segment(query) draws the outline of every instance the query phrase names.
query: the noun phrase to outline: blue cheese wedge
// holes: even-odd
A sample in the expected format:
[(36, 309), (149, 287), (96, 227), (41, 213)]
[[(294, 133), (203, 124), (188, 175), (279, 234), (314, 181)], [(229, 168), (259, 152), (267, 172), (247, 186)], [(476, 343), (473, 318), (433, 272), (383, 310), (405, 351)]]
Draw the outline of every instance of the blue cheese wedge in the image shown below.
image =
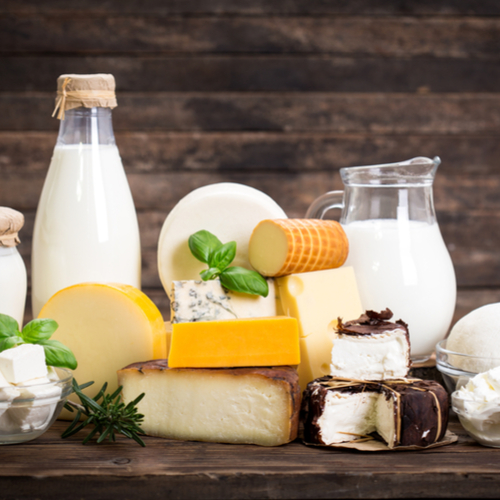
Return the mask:
[(269, 293), (266, 298), (258, 296), (229, 291), (222, 286), (220, 280), (198, 281), (194, 280), (178, 281), (173, 281), (170, 298), (171, 304), (171, 322), (174, 323), (236, 319), (277, 316), (277, 304), (274, 280), (268, 280)]

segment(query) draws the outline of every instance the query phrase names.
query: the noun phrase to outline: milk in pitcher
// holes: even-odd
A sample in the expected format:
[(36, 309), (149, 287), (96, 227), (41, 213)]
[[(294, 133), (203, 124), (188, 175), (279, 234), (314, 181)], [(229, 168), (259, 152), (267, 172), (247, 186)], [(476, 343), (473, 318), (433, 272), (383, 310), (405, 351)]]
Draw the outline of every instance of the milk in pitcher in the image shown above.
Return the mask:
[(362, 303), (365, 309), (380, 311), (388, 307), (392, 310), (395, 319), (401, 319), (409, 325), (412, 355), (415, 358), (424, 357), (433, 351), (437, 339), (445, 335), (452, 318), (455, 306), (456, 286), (454, 269), (437, 224), (408, 220), (377, 219), (352, 222), (343, 226), (350, 243), (350, 251), (346, 264), (354, 266)]

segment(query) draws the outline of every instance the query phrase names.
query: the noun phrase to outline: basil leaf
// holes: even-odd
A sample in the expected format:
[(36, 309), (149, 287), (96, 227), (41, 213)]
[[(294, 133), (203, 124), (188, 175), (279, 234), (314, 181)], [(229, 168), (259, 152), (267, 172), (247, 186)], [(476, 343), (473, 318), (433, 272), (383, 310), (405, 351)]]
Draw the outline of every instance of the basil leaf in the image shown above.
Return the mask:
[(21, 344), (25, 343), (21, 337), (17, 336), (9, 336), (11, 337), (4, 338), (0, 343), (0, 352), (2, 352), (6, 350)]
[(37, 343), (43, 346), (45, 353), (46, 363), (48, 366), (52, 366), (72, 369), (73, 370), (77, 368), (77, 362), (75, 357), (71, 350), (63, 344), (56, 340), (43, 340)]
[(203, 281), (206, 281), (211, 280), (216, 278), (220, 275), (221, 271), (219, 268), (215, 267), (213, 268), (211, 267), (210, 269), (200, 272)]
[(58, 327), (58, 323), (51, 319), (34, 319), (25, 326), (22, 331), (21, 335), (24, 340), (29, 343), (37, 343), (42, 340), (46, 340), (50, 338), (52, 334), (56, 331)]
[(10, 316), (4, 314), (0, 314), (0, 339), (19, 335), (19, 326), (16, 320)]
[(210, 267), (214, 267), (218, 268), (222, 271), (227, 268), (229, 264), (233, 261), (236, 255), (236, 244), (235, 240), (230, 242), (226, 243), (216, 250), (212, 255), (209, 263)]
[(226, 268), (220, 275), (220, 280), (222, 285), (229, 290), (267, 297), (269, 293), (269, 287), (267, 282), (259, 273), (237, 266)]
[(221, 241), (214, 235), (208, 231), (204, 230), (200, 230), (189, 237), (188, 244), (192, 254), (199, 261), (209, 264), (213, 253), (222, 246)]

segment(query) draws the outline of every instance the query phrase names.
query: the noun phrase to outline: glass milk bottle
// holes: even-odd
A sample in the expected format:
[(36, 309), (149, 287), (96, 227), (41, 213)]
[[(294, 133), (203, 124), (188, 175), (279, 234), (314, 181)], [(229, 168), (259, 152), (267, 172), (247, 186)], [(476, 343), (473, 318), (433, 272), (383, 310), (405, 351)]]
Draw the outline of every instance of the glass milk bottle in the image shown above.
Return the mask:
[(83, 282), (115, 282), (127, 284), (140, 288), (141, 256), (138, 223), (133, 200), (114, 137), (111, 111), (116, 105), (114, 76), (105, 74), (90, 75), (63, 75), (59, 77), (55, 112), (60, 120), (59, 134), (38, 206), (34, 229), (32, 259), (32, 302), (34, 318), (53, 294), (66, 287)]
[(0, 207), (0, 313), (9, 315), (15, 319), (22, 329), (27, 289), (27, 274), (25, 265), (22, 258), (17, 250), (17, 246), (20, 242), (18, 235), (19, 230), (24, 226), (24, 216), (19, 212), (10, 208), (4, 207)]
[(340, 172), (345, 190), (329, 192), (317, 199), (308, 210), (306, 217), (321, 218), (332, 208), (342, 208), (340, 220), (349, 240), (349, 255), (345, 264), (354, 268), (362, 304), (365, 309), (379, 311), (388, 307), (394, 314), (393, 320), (401, 319), (408, 324), (410, 336), (412, 361), (425, 361), (434, 351), (436, 343), (444, 338), (448, 330), (454, 313), (457, 291), (453, 264), (440, 232), (433, 204), (432, 185), (440, 160), (420, 157), (400, 163), (360, 167), (342, 168)]

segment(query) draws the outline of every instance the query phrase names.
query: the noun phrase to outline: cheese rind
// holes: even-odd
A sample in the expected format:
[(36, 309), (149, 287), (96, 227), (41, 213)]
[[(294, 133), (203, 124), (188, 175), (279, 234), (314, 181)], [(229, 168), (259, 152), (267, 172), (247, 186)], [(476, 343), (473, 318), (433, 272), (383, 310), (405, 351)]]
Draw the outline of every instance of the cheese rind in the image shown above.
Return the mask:
[(219, 279), (206, 281), (196, 280), (173, 281), (170, 297), (171, 313), (171, 322), (175, 323), (232, 319), (239, 319), (255, 317), (277, 316), (277, 301), (274, 280), (268, 279), (269, 292), (268, 296), (264, 297), (235, 292), (225, 289), (221, 284)]
[(360, 381), (351, 381), (327, 376), (311, 382), (305, 391), (302, 405), (301, 418), (304, 425), (304, 435), (306, 442), (327, 445), (362, 439), (375, 432), (390, 448), (401, 446), (415, 446), (424, 447), (439, 441), (445, 436), (448, 420), (448, 396), (446, 390), (435, 381), (412, 379), (376, 382)]
[[(125, 365), (140, 359), (157, 359), (166, 357), (166, 337), (164, 321), (159, 311), (152, 301), (139, 290), (129, 285), (113, 284), (84, 283), (64, 289), (53, 296), (40, 312), (40, 317), (51, 317), (60, 325), (51, 338), (60, 341), (72, 350), (78, 362), (74, 375), (79, 382), (94, 381), (95, 383), (83, 392), (92, 397), (99, 391), (104, 383), (108, 382), (108, 391), (112, 392), (117, 389), (116, 371)], [(66, 412), (62, 418), (74, 418), (71, 413)]]
[(278, 446), (294, 440), (297, 435), (301, 393), (298, 386), (298, 378), (295, 370), (289, 367), (267, 368), (205, 369), (170, 369), (165, 359), (151, 362), (133, 364), (118, 372), (119, 383), (123, 386), (123, 397), (126, 405), (144, 391), (145, 397), (138, 403), (138, 411), (144, 415), (144, 422), (140, 425), (146, 434), (173, 439), (229, 443), (242, 443), (266, 446)]
[(173, 368), (186, 368), (264, 366), (295, 365), (300, 363), (300, 355), (297, 322), (294, 318), (284, 317), (272, 317), (270, 318), (256, 318), (173, 324), (172, 341), (169, 356), (169, 366)]

